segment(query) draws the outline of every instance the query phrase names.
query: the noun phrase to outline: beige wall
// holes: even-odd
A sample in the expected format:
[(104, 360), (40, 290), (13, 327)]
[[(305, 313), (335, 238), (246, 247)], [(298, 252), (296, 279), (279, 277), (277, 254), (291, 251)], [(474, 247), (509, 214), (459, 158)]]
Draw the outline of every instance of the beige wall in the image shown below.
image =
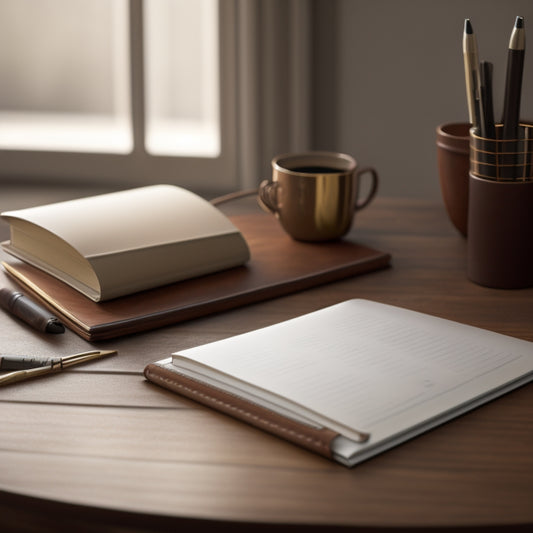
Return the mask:
[[(470, 18), (477, 36), (480, 59), (494, 62), (494, 84), (495, 116), (498, 121), (501, 115), (509, 37), (517, 15), (525, 17), (526, 43), (533, 47), (533, 0), (522, 0), (316, 0), (315, 29), (320, 32), (315, 40), (316, 91), (314, 101), (314, 148), (334, 149), (351, 153), (363, 164), (377, 166), (382, 178), (381, 194), (440, 198), (436, 166), (435, 129), (439, 123), (468, 120), (462, 53), (462, 33), (465, 18)], [(521, 117), (533, 119), (533, 51), (526, 50)]]

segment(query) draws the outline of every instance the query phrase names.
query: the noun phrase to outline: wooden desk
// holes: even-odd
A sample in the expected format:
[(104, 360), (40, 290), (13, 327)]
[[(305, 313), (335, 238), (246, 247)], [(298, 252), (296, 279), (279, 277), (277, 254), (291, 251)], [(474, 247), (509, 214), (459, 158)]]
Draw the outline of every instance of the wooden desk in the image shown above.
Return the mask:
[[(119, 349), (119, 355), (62, 374), (0, 390), (0, 527), (7, 531), (186, 531), (202, 525), (206, 530), (252, 530), (282, 529), (281, 524), (293, 526), (292, 531), (308, 531), (310, 526), (337, 526), (366, 528), (447, 527), (518, 526), (533, 525), (533, 386), (529, 385), (349, 470), (272, 436), (147, 383), (141, 373), (147, 363), (167, 356), (173, 351), (261, 327), (353, 297), (363, 297), (445, 317), (533, 341), (533, 289), (514, 291), (493, 290), (470, 283), (465, 276), (466, 242), (449, 223), (442, 205), (419, 200), (379, 199), (357, 217), (356, 226), (361, 242), (392, 253), (392, 268), (244, 308), (139, 335), (99, 344), (98, 347)], [(3, 352), (40, 354), (73, 353), (91, 346), (70, 332), (60, 336), (37, 334), (5, 314), (0, 314), (0, 345)], [(230, 207), (246, 209), (250, 198)]]

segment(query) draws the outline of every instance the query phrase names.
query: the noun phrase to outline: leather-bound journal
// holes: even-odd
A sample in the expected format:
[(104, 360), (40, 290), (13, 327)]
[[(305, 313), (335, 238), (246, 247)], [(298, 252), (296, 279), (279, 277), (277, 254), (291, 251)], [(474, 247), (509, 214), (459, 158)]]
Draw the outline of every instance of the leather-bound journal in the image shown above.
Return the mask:
[(175, 353), (171, 357), (149, 364), (145, 369), (145, 377), (152, 382), (348, 466), (352, 466), (481, 405), (533, 379), (533, 343), (425, 314), (368, 300), (355, 299), (342, 302), (271, 326)]
[(298, 291), (351, 276), (359, 275), (389, 266), (390, 262), (389, 254), (358, 243), (353, 233), (338, 241), (316, 244), (295, 241), (284, 232), (275, 218), (257, 208), (242, 214), (227, 216), (240, 231), (250, 250), (250, 260), (244, 265), (102, 302), (92, 301), (79, 292), (43, 271), (24, 262), (6, 258), (2, 263), (7, 274), (61, 319), (65, 325), (87, 340), (97, 341), (148, 330)]

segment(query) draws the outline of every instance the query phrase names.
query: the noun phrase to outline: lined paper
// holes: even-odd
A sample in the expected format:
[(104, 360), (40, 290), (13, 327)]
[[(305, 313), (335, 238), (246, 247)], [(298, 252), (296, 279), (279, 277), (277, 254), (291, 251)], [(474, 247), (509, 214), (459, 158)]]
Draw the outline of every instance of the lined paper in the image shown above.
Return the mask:
[(216, 378), (217, 373), (245, 392), (261, 388), (261, 397), (285, 406), (298, 405), (328, 421), (333, 429), (356, 429), (384, 435), (406, 425), (413, 425), (481, 395), (494, 388), (533, 371), (533, 343), (400, 308), (363, 300), (349, 300), (322, 310), (252, 332), (174, 354), (173, 365), (192, 368), (187, 359), (201, 364), (201, 373)]

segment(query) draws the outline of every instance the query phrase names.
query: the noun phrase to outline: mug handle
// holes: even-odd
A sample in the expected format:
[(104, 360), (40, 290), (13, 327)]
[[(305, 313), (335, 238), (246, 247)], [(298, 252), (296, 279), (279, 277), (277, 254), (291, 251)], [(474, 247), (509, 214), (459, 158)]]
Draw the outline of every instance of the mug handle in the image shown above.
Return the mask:
[(374, 197), (376, 193), (378, 188), (378, 184), (379, 180), (377, 172), (373, 167), (366, 167), (356, 171), (356, 175), (357, 179), (363, 174), (367, 173), (371, 173), (371, 187), (365, 199), (357, 201), (355, 207), (355, 212), (367, 206), (371, 201)]
[(272, 182), (268, 180), (264, 180), (259, 184), (258, 193), (258, 202), (261, 207), (267, 212), (272, 214), (276, 214), (277, 210), (276, 192), (278, 184), (277, 182)]

